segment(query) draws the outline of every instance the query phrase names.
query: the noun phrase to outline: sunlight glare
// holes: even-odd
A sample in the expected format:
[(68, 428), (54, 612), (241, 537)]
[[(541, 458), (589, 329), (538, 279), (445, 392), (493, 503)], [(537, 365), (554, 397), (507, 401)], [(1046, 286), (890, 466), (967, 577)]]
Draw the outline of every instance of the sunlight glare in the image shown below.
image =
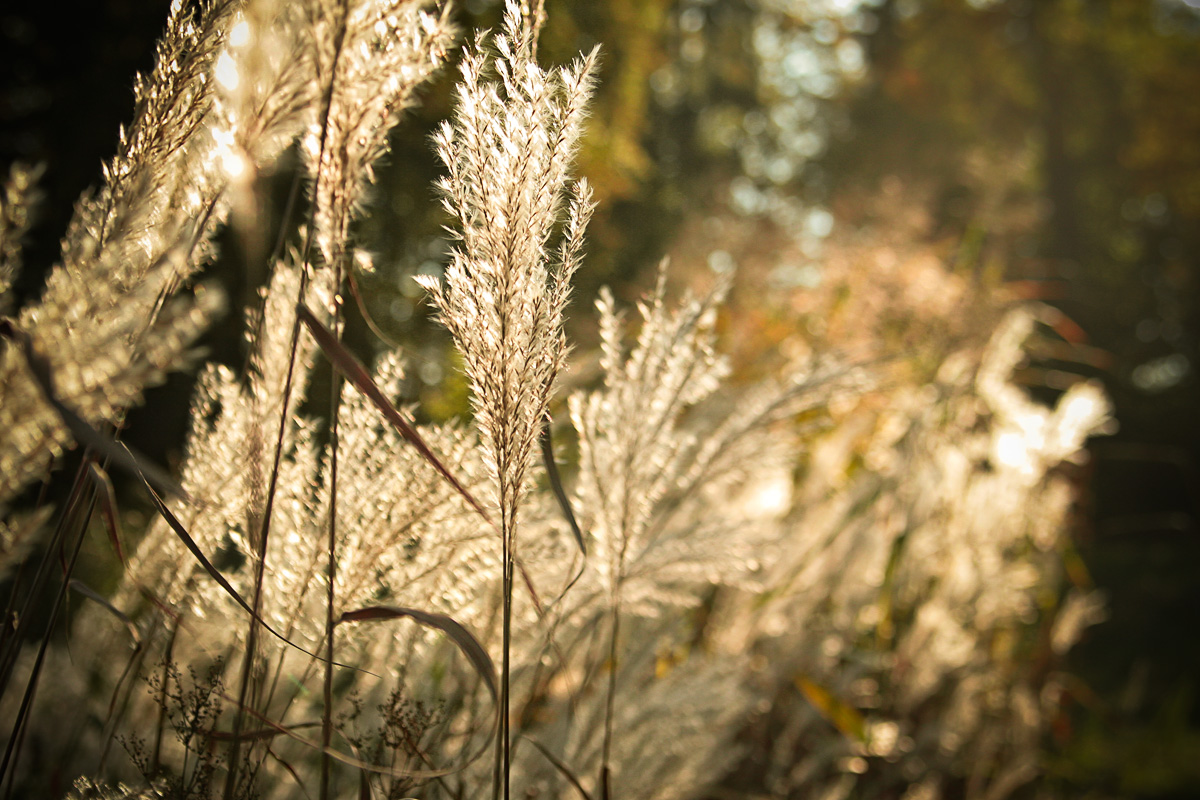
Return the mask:
[(216, 62), (214, 69), (214, 76), (219, 84), (225, 89), (230, 92), (234, 91), (239, 87), (240, 79), (236, 64), (228, 52), (222, 52)]

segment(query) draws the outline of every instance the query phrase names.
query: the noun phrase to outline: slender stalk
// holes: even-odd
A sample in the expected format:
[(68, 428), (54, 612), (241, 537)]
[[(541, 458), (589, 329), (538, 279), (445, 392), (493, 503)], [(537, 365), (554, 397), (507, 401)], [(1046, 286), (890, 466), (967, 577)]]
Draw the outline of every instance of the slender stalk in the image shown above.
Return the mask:
[(514, 554), (511, 532), (512, 518), (508, 504), (504, 501), (505, 491), (504, 469), (500, 468), (501, 519), (500, 524), (502, 543), (502, 651), (501, 658), (499, 734), (497, 738), (496, 775), (493, 796), (509, 800), (511, 763), (510, 699), (510, 667)]
[[(31, 610), (38, 600), (49, 577), (53, 554), (65, 537), (69, 522), (89, 483), (85, 480), (87, 460), (83, 459), (78, 468), (64, 512), (47, 544), (47, 550), (41, 559), (16, 620), (12, 635), (5, 639), (5, 647), (0, 653), (0, 689), (6, 689), (27, 631), (27, 627), (35, 617)], [(39, 507), (43, 501), (44, 491), (39, 497)], [(0, 769), (0, 778), (4, 773)]]
[[(47, 623), (17, 715), (0, 766), (0, 781), (7, 777), (8, 781), (5, 797), (11, 797), (15, 780), (15, 767), (23, 741), (30, 710), (34, 699), (51, 635), (57, 625), (59, 617), (65, 604), (66, 593), (80, 553), (89, 521), (96, 505), (95, 490), (89, 487), (78, 496), (80, 500), (87, 496), (87, 508), (78, 517), (78, 533)], [(84, 464), (77, 478), (80, 483), (84, 482), (83, 476), (90, 453), (85, 453)], [(68, 508), (67, 514), (73, 517), (79, 506)]]
[(510, 800), (511, 747), (511, 660), (513, 580), (514, 573), (513, 538), (511, 532), (505, 524), (504, 571), (503, 590), (504, 594), (503, 607), (503, 655), (502, 662), (503, 684), (503, 714), (502, 718), (503, 746), (503, 800)]
[[(258, 623), (262, 607), (262, 594), (268, 538), (275, 494), (277, 489), (289, 409), (288, 405), (294, 378), (299, 330), (299, 320), (293, 326), (291, 341), (291, 355), (285, 381), (278, 433), (270, 478), (260, 526), (260, 535), (257, 545), (252, 609), (240, 681), (239, 693), (234, 716), (227, 776), (223, 795), (225, 800), (233, 800), (237, 778), (237, 761), (240, 754), (240, 734), (244, 719), (246, 704), (252, 679), (254, 657), (257, 649)], [(307, 270), (303, 270), (298, 294), (302, 298), (307, 287)]]
[(608, 662), (609, 671), (606, 701), (600, 776), (601, 798), (607, 800), (610, 792), (610, 759), (613, 736), (617, 670), (618, 666), (618, 643), (620, 628), (620, 597), (619, 590), (614, 593), (612, 602), (611, 625), (611, 635)]
[[(25, 613), (36, 592), (36, 588), (25, 595), (22, 612), (17, 611), (18, 600), (21, 596), (21, 590), (27, 562), (22, 561), (17, 567), (10, 579), (11, 587), (0, 629), (0, 696), (6, 691), (10, 674), (11, 664), (9, 653), (15, 654), (19, 648), (21, 625)], [(50, 481), (43, 481), (38, 493), (34, 508), (44, 508)], [(38, 587), (42, 571), (48, 561), (43, 559), (32, 586)], [(60, 531), (56, 531), (55, 537), (49, 544), (52, 551)], [(81, 478), (82, 471), (83, 466), (76, 476), (77, 483)], [(73, 492), (79, 491), (78, 483), (73, 488)]]
[[(330, 489), (327, 549), (327, 576), (325, 632), (325, 658), (323, 682), (322, 744), (320, 787), (320, 800), (328, 800), (329, 796), (332, 761), (328, 751), (332, 743), (333, 721), (332, 713), (334, 656), (335, 611), (336, 548), (339, 434), (339, 417), (341, 386), (340, 374), (334, 369), (331, 378), (329, 403), (330, 409)], [(343, 280), (343, 258), (337, 259), (334, 299), (333, 333), (340, 339), (342, 331), (342, 306), (340, 291)]]
[(170, 677), (170, 666), (179, 626), (175, 624), (172, 628), (166, 644), (158, 704), (159, 704), (158, 716), (155, 734), (155, 742), (151, 761), (152, 771), (157, 772), (160, 767), (163, 736), (166, 725), (167, 701), (167, 688)]

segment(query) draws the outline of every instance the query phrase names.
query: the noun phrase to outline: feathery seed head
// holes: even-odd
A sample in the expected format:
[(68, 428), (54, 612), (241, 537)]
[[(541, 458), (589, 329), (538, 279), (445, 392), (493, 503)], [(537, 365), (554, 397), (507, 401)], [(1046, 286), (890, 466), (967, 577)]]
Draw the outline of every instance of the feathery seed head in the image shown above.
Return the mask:
[(414, 103), (416, 89), (432, 75), (445, 58), (454, 34), (447, 5), (434, 15), (420, 8), (428, 3), (405, 0), (351, 3), (345, 14), (335, 6), (311, 12), (320, 17), (320, 27), (331, 32), (314, 57), (317, 86), (330, 87), (324, 117), (313, 121), (303, 141), (304, 158), (314, 181), (315, 225), (316, 241), (325, 262), (331, 264), (345, 255), (350, 223), (360, 211), (364, 187), (374, 179), (373, 165), (387, 151), (387, 134), (402, 113)]
[[(567, 349), (562, 327), (572, 273), (579, 267), (584, 232), (594, 206), (586, 180), (570, 181), (568, 172), (582, 128), (596, 56), (595, 50), (568, 68), (546, 71), (536, 64), (534, 46), (537, 25), (525, 22), (517, 2), (507, 3), (503, 33), (495, 38), (496, 60), (486, 54), (486, 37), (479, 37), (463, 60), (459, 99), (453, 122), (446, 123), (434, 138), (437, 152), (449, 172), (439, 183), (445, 208), (456, 219), (455, 246), (443, 281), (420, 279), (463, 355), (487, 462), (496, 470), (498, 500), (506, 514), (515, 512), (530, 455)], [(555, 251), (549, 245), (565, 203), (567, 207), (562, 239)], [(487, 78), (489, 64), (496, 76)]]

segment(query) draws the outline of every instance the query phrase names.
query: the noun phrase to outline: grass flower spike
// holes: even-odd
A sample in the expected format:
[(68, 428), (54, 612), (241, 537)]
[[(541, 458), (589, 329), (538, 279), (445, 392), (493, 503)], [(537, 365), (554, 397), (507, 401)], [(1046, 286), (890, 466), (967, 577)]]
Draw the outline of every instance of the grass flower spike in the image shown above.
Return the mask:
[[(497, 740), (506, 797), (509, 771), (508, 688), (513, 575), (516, 558), (516, 519), (528, 468), (556, 378), (568, 350), (561, 325), (571, 277), (579, 265), (584, 231), (593, 207), (587, 182), (570, 183), (567, 172), (580, 134), (591, 87), (596, 51), (565, 69), (546, 72), (535, 63), (537, 16), (523, 17), (518, 3), (507, 3), (503, 34), (496, 38), (495, 81), (484, 78), (490, 60), (481, 37), (464, 59), (458, 107), (453, 122), (443, 125), (436, 138), (437, 152), (450, 173), (439, 182), (446, 208), (458, 222), (457, 241), (442, 286), (430, 279), (423, 282), (462, 355), (473, 393), (473, 404), (485, 463), (495, 480), (494, 491), (503, 543), (504, 583), (501, 737)], [(553, 254), (550, 242), (568, 195), (567, 217), (558, 250)]]
[[(437, 151), (450, 173), (439, 182), (445, 206), (458, 222), (455, 248), (442, 285), (429, 277), (422, 281), (462, 354), (474, 396), (473, 404), (487, 459), (498, 480), (496, 501), (504, 518), (512, 518), (520, 499), (525, 474), (557, 373), (566, 359), (562, 320), (572, 274), (578, 268), (584, 231), (593, 207), (587, 181), (569, 182), (568, 169), (581, 130), (592, 81), (596, 52), (563, 70), (544, 72), (534, 61), (532, 30), (523, 23), (516, 3), (508, 3), (504, 34), (496, 38), (498, 83), (484, 79), (489, 60), (481, 40), (463, 62), (459, 102), (454, 121), (443, 126), (436, 138)], [(562, 243), (552, 255), (550, 241), (566, 197), (570, 198)]]

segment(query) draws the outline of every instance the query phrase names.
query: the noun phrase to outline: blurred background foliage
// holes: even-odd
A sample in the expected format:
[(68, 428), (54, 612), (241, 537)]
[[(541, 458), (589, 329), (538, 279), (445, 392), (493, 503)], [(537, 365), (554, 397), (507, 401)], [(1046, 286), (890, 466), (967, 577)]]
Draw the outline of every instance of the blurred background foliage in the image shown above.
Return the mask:
[[(600, 83), (578, 169), (594, 184), (600, 204), (577, 294), (578, 342), (591, 343), (587, 305), (606, 282), (626, 301), (639, 296), (658, 257), (669, 252), (689, 283), (739, 265), (743, 273), (724, 327), (739, 364), (761, 363), (806, 337), (853, 351), (854, 325), (834, 325), (828, 305), (805, 306), (804, 295), (822, 289), (826, 261), (861, 245), (931, 253), (978, 287), (1048, 304), (1041, 344), (1023, 371), (1032, 391), (1050, 399), (1079, 377), (1099, 378), (1115, 402), (1120, 432), (1093, 443), (1093, 459), (1079, 473), (1075, 541), (1081, 561), (1067, 567), (1077, 582), (1094, 582), (1108, 594), (1108, 621), (1093, 628), (1071, 658), (1073, 682), (1051, 746), (1048, 778), (1069, 794), (1188, 798), (1200, 792), (1200, 469), (1200, 383), (1196, 375), (1200, 318), (1200, 2), (1182, 0), (548, 0), (543, 60), (559, 64), (600, 43)], [(19, 295), (35, 297), (78, 193), (94, 183), (129, 111), (133, 71), (148, 69), (167, 5), (166, 0), (101, 0), (72, 8), (69, 26), (54, 3), (10, 3), (0, 10), (0, 161), (45, 162), (44, 204), (29, 247)], [(412, 355), (411, 395), (430, 416), (448, 416), (466, 405), (443, 333), (430, 324), (412, 274), (440, 271), (446, 247), (431, 183), (437, 174), (428, 135), (450, 109), (455, 74), (446, 72), (428, 91), (425, 105), (396, 132), (388, 167), (381, 171), (375, 206), (358, 231), (377, 268), (357, 278), (362, 307), (382, 336), (402, 343)], [(131, 441), (163, 459), (179, 452), (190, 386), (178, 376), (152, 394), (131, 422)], [(238, 242), (230, 239), (215, 270), (230, 291), (233, 309), (250, 303), (265, 266), (242, 263)], [(496, 2), (463, 0), (457, 11), (464, 30), (497, 23)], [(208, 344), (217, 358), (241, 362), (237, 323), (216, 329)], [(381, 345), (361, 318), (347, 336), (360, 353)], [(892, 345), (920, 360), (913, 327), (896, 326)], [(291, 175), (268, 176), (275, 213), (284, 206)], [(871, 264), (862, 263), (858, 282), (869, 286)]]

